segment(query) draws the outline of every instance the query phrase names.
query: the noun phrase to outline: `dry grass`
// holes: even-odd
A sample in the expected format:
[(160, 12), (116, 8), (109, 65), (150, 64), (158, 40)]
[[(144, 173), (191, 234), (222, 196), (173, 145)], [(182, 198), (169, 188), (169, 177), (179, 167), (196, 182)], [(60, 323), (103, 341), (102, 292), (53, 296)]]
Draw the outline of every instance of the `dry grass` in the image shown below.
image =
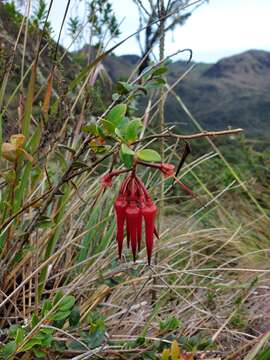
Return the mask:
[[(23, 78), (32, 71), (29, 88), (21, 105), (18, 85), (11, 96), (5, 95), (6, 80), (1, 91), (8, 105), (12, 98), (19, 102), (18, 126), (25, 134), (27, 141), (25, 148), (34, 158), (35, 162), (19, 159), (16, 163), (1, 159), (1, 238), (0, 347), (13, 341), (10, 328), (16, 323), (23, 331), (22, 337), (17, 329), (15, 352), (5, 358), (35, 358), (29, 344), (44, 330), (52, 330), (53, 341), (63, 348), (36, 343), (47, 359), (87, 359), (91, 357), (111, 359), (140, 359), (159, 358), (163, 348), (168, 347), (175, 338), (194, 359), (255, 359), (267, 343), (269, 335), (268, 305), (269, 287), (269, 211), (268, 207), (269, 191), (266, 184), (242, 180), (227, 161), (213, 141), (209, 139), (209, 152), (185, 165), (179, 177), (187, 180), (199, 197), (192, 199), (178, 190), (170, 191), (170, 179), (165, 184), (165, 194), (161, 233), (154, 249), (159, 260), (148, 267), (144, 248), (134, 264), (127, 249), (121, 262), (116, 259), (115, 223), (112, 205), (119, 186), (119, 180), (115, 181), (112, 189), (101, 192), (100, 177), (112, 164), (112, 156), (117, 145), (104, 155), (99, 155), (88, 145), (89, 139), (81, 130), (87, 116), (87, 98), (90, 88), (99, 81), (102, 55), (80, 73), (69, 85), (66, 93), (62, 91), (63, 81), (59, 63), (52, 68), (53, 82), (39, 84), (36, 80), (36, 62), (26, 69)], [(61, 326), (52, 317), (59, 313), (63, 299), (71, 299), (70, 294), (74, 297), (76, 306), (80, 311), (78, 322), (73, 326), (66, 316)], [(202, 170), (208, 171), (209, 163), (218, 159), (230, 174), (231, 182), (226, 185), (213, 180), (214, 174), (209, 173), (209, 179), (201, 178)], [(146, 108), (142, 133), (149, 137), (154, 134), (153, 125), (160, 100), (153, 94)], [(141, 173), (156, 203), (160, 201), (161, 180), (158, 174), (144, 169)], [(167, 139), (164, 160), (177, 164), (179, 160), (179, 139), (174, 143)], [(59, 124), (51, 138), (47, 139), (46, 125), (59, 117)], [(35, 98), (36, 86), (46, 90), (45, 95)], [(191, 120), (202, 131), (199, 124), (186, 107)], [(1, 109), (1, 119), (9, 114), (6, 107)], [(165, 96), (173, 93), (173, 86), (168, 86)], [(55, 296), (60, 290), (64, 296), (55, 300)], [(43, 310), (47, 300), (52, 302), (51, 306)], [(179, 83), (191, 68), (174, 83)], [(179, 107), (184, 105), (178, 97)], [(150, 141), (145, 146), (154, 144)], [(129, 97), (123, 100), (128, 103)]]

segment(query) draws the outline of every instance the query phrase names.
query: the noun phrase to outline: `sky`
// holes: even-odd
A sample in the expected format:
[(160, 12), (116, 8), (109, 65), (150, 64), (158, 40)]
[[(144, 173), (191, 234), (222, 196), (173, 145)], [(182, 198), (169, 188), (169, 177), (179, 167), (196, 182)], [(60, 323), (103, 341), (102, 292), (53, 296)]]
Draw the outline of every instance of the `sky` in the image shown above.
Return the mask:
[[(166, 34), (166, 54), (168, 55), (175, 52), (180, 49), (189, 48), (193, 49), (193, 60), (199, 62), (215, 62), (222, 58), (251, 49), (258, 49), (270, 51), (270, 27), (269, 23), (270, 15), (270, 0), (209, 0), (209, 2), (198, 8), (188, 20), (184, 26), (179, 27), (172, 33)], [(119, 21), (121, 21), (121, 28), (122, 35), (118, 38), (120, 40), (138, 29), (138, 22), (137, 9), (132, 0), (112, 0), (114, 10)], [(50, 17), (51, 22), (56, 33), (58, 32), (64, 12), (67, 0), (55, 0)], [(124, 44), (114, 52), (119, 55), (126, 54), (139, 54), (139, 48), (135, 37)], [(78, 6), (78, 0), (73, 0), (69, 14), (76, 15), (83, 15), (83, 9)], [(62, 39), (62, 43), (67, 47), (70, 41), (65, 30)], [(186, 55), (178, 55), (178, 59)]]

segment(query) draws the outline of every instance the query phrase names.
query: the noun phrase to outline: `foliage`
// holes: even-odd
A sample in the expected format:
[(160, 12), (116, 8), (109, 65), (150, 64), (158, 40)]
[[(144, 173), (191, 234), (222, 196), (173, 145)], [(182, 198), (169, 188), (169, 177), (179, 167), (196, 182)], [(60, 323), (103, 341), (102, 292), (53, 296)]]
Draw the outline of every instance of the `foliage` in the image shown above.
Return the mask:
[[(178, 166), (182, 156), (183, 138), (168, 126), (165, 134), (156, 133), (154, 124), (160, 100), (157, 96), (162, 88), (166, 92), (167, 63), (159, 63), (148, 66), (140, 76), (117, 83), (110, 106), (96, 114), (93, 110), (95, 105), (94, 87), (101, 73), (101, 62), (107, 54), (96, 55), (70, 77), (64, 75), (63, 67), (68, 63), (64, 53), (60, 53), (56, 63), (48, 56), (49, 65), (42, 78), (40, 68), (44, 60), (25, 64), (16, 84), (9, 81), (17, 74), (15, 69), (8, 67), (4, 68), (7, 81), (2, 83), (0, 93), (4, 100), (0, 110), (0, 119), (4, 129), (1, 134), (0, 211), (0, 260), (1, 266), (0, 285), (1, 356), (6, 359), (14, 357), (34, 358), (97, 357), (101, 358), (136, 357), (146, 359), (186, 359), (194, 357), (196, 352), (210, 351), (215, 346), (234, 358), (238, 356), (239, 348), (250, 358), (267, 356), (268, 333), (259, 336), (253, 349), (254, 328), (260, 335), (264, 324), (260, 328), (256, 322), (265, 310), (269, 279), (269, 222), (268, 155), (262, 156), (249, 147), (244, 139), (230, 139), (218, 146), (199, 128), (204, 146), (198, 146), (175, 178), (163, 179), (158, 171), (168, 163)], [(156, 241), (153, 265), (147, 265), (145, 248), (140, 251), (140, 260), (134, 263), (128, 252), (124, 252), (121, 263), (116, 259), (115, 226), (112, 206), (122, 178), (121, 170), (127, 172), (137, 166), (139, 174), (147, 190), (159, 207), (162, 197), (166, 215), (160, 216), (160, 239)], [(108, 190), (101, 183), (101, 178), (117, 170), (119, 177), (114, 179), (112, 188)], [(186, 194), (187, 184), (197, 195), (192, 198)], [(144, 99), (142, 112), (138, 115), (137, 108), (140, 98)], [(160, 151), (160, 138), (166, 143), (164, 155)], [(19, 49), (23, 49), (24, 37), (19, 40)], [(164, 199), (161, 195), (161, 183), (164, 183)], [(13, 89), (9, 94), (6, 90), (6, 83)], [(15, 121), (17, 129), (7, 127)], [(32, 59), (38, 59), (40, 54), (35, 53)], [(227, 349), (223, 344), (233, 344)]]
[(87, 0), (83, 0), (87, 22), (86, 24), (84, 20), (78, 16), (70, 17), (68, 24), (68, 32), (74, 42), (80, 45), (82, 38), (86, 37), (89, 41), (88, 45), (97, 47), (105, 44), (108, 39), (117, 38), (120, 34), (119, 26), (117, 19), (113, 10), (112, 4), (110, 0), (95, 0), (91, 1)]

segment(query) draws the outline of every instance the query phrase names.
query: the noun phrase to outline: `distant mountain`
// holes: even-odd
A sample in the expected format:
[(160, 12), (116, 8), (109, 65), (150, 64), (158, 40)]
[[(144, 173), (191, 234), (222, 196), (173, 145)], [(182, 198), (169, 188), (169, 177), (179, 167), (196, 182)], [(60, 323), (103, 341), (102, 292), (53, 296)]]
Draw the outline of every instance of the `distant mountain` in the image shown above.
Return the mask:
[[(251, 50), (244, 53), (223, 59), (216, 63), (206, 68), (202, 65), (198, 64), (198, 69), (197, 76), (187, 76), (184, 81), (177, 86), (175, 90), (182, 98), (185, 103), (191, 111), (204, 127), (211, 129), (220, 129), (228, 126), (239, 127), (243, 127), (250, 134), (262, 135), (270, 131), (270, 53), (265, 51)], [(177, 113), (174, 100), (169, 100), (168, 108), (174, 109), (174, 114), (168, 111), (168, 118), (173, 121)], [(182, 122), (188, 121), (184, 114)]]
[[(248, 135), (268, 137), (270, 133), (270, 52), (255, 50), (250, 50), (244, 53), (222, 59), (215, 64), (196, 63), (194, 67), (174, 89), (175, 93), (180, 97), (194, 116), (205, 129), (222, 129), (229, 126), (236, 127), (243, 127)], [(12, 11), (0, 0), (0, 80), (4, 78), (6, 68), (3, 64), (8, 64), (8, 60), (12, 58), (14, 46), (20, 26), (22, 16)], [(126, 80), (132, 72), (139, 60), (138, 55), (131, 55), (117, 56), (112, 54), (102, 62), (112, 81)], [(67, 83), (74, 79), (86, 62), (88, 50), (86, 45), (82, 50), (76, 53), (67, 53), (62, 63), (61, 74)], [(192, 124), (189, 118), (171, 93), (167, 98), (166, 107), (166, 120), (171, 123), (178, 124), (181, 131), (190, 131)], [(19, 40), (9, 81), (7, 85), (6, 98), (13, 92), (20, 80), (24, 35), (24, 30)], [(49, 45), (44, 50), (39, 59), (38, 70), (38, 84), (44, 84), (51, 69), (55, 43), (50, 39)], [(15, 131), (18, 102), (18, 97), (15, 97), (9, 107), (7, 114), (6, 125), (4, 129), (5, 134), (9, 134)], [(29, 67), (35, 56), (39, 32), (31, 32), (28, 39), (25, 57), (25, 69)], [(178, 60), (170, 65), (168, 76), (168, 80), (170, 84), (183, 75), (190, 65)], [(98, 86), (99, 92), (95, 90), (95, 95), (102, 94), (100, 108), (106, 108), (108, 100), (111, 96), (110, 80)], [(59, 46), (59, 54), (64, 54), (64, 49)], [(99, 102), (94, 100), (94, 104)], [(44, 41), (43, 45), (48, 42)]]
[[(270, 52), (255, 50), (252, 50), (223, 59), (214, 64), (197, 63), (194, 68), (174, 89), (177, 95), (179, 95), (185, 104), (202, 126), (207, 129), (222, 129), (229, 126), (238, 127), (243, 127), (249, 135), (265, 135), (270, 133)], [(119, 56), (109, 56), (104, 63), (112, 79), (122, 79), (127, 77), (133, 69), (139, 58), (134, 55)], [(166, 108), (166, 121), (179, 124), (183, 130), (190, 129), (190, 120), (171, 94), (167, 99)], [(168, 79), (171, 84), (187, 70), (190, 65), (180, 61), (171, 64)]]

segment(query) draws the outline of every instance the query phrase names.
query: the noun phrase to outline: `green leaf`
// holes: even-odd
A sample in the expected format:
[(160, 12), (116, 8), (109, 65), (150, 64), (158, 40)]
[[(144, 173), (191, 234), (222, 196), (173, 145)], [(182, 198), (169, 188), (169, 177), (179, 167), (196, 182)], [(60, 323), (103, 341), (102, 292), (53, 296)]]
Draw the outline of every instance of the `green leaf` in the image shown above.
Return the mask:
[(47, 354), (44, 352), (38, 349), (34, 348), (33, 347), (33, 351), (37, 359), (38, 358), (45, 358)]
[(8, 359), (10, 356), (16, 352), (16, 342), (14, 341), (12, 341), (8, 343), (2, 348), (1, 353), (4, 359)]
[(52, 320), (57, 321), (63, 320), (67, 318), (70, 314), (71, 311), (69, 310), (65, 311), (59, 311), (51, 317)]
[(42, 317), (44, 317), (52, 308), (53, 307), (51, 301), (48, 299), (46, 299), (43, 304), (41, 312)]
[(98, 128), (96, 124), (88, 124), (84, 126), (83, 126), (81, 130), (83, 131), (81, 132), (87, 133), (92, 135), (97, 136), (99, 135)]
[(28, 341), (28, 343), (24, 345), (21, 349), (22, 352), (27, 351), (31, 349), (36, 345), (41, 345), (42, 342), (41, 339), (39, 339), (35, 337), (33, 338), (32, 339)]
[(130, 143), (131, 143), (137, 140), (139, 131), (141, 129), (142, 125), (140, 119), (133, 119), (126, 125), (123, 131), (124, 136), (127, 142)]
[(168, 70), (169, 69), (165, 66), (161, 66), (163, 67), (160, 67), (154, 70), (152, 74), (152, 76), (159, 76), (165, 74)]
[(115, 132), (116, 136), (122, 141), (124, 141), (125, 140), (122, 133), (121, 129), (117, 128), (116, 127)]
[(107, 115), (106, 118), (106, 120), (113, 123), (116, 128), (122, 121), (126, 113), (127, 109), (127, 105), (122, 103), (113, 107)]
[(21, 327), (20, 326), (17, 330), (16, 337), (15, 336), (15, 341), (17, 345), (21, 343), (23, 341), (25, 334), (25, 330)]
[(59, 309), (62, 311), (66, 311), (71, 309), (74, 305), (76, 300), (74, 296), (70, 295), (69, 295), (65, 297), (61, 302), (59, 306)]
[(30, 125), (32, 112), (33, 108), (33, 104), (35, 92), (35, 88), (37, 73), (37, 62), (35, 61), (31, 70), (31, 76), (29, 81), (28, 88), (24, 110), (24, 115), (22, 123), (22, 132), (26, 137), (27, 138), (29, 134)]
[(122, 144), (120, 150), (120, 157), (122, 161), (127, 168), (131, 168), (133, 164), (133, 159), (135, 152), (129, 148), (126, 144)]
[(42, 347), (51, 347), (51, 345), (53, 341), (53, 336), (50, 334), (40, 334), (42, 335), (41, 339), (42, 343)]
[(19, 330), (20, 325), (16, 324), (14, 324), (10, 326), (9, 331), (9, 335), (10, 337), (15, 339), (17, 332), (18, 328)]
[(105, 329), (99, 329), (93, 332), (90, 332), (86, 339), (87, 345), (92, 349), (93, 349), (99, 346), (104, 342), (105, 338)]
[(40, 329), (40, 333), (43, 334), (43, 333), (47, 335), (52, 335), (54, 333), (55, 329), (46, 327), (47, 328), (43, 327), (45, 328)]
[(53, 303), (54, 305), (60, 301), (64, 295), (62, 291), (57, 291), (54, 296), (53, 299)]
[(173, 316), (168, 318), (164, 321), (160, 321), (159, 326), (160, 326), (160, 330), (164, 330), (169, 331), (176, 330), (180, 325), (180, 321), (175, 317)]
[(133, 85), (126, 82), (120, 81), (117, 84), (117, 90), (119, 94), (127, 94), (132, 91), (134, 87)]
[(266, 349), (255, 358), (255, 360), (268, 360), (270, 357), (270, 347), (269, 347)]
[(71, 327), (75, 327), (75, 326), (79, 325), (80, 319), (80, 311), (79, 307), (75, 306), (72, 310), (69, 317), (69, 323)]
[(22, 353), (23, 352), (27, 351), (31, 349), (36, 345), (41, 345), (42, 343), (42, 339), (41, 339), (36, 336), (37, 337), (34, 337), (27, 342), (21, 349)]
[(147, 88), (157, 89), (163, 87), (166, 83), (166, 81), (165, 80), (160, 78), (161, 79), (155, 79), (147, 84)]
[(155, 150), (149, 149), (143, 149), (137, 153), (138, 158), (143, 161), (150, 162), (160, 162), (161, 160), (161, 158), (159, 154)]
[(107, 134), (113, 134), (115, 130), (115, 124), (113, 122), (106, 120), (102, 120), (101, 123), (104, 129)]
[(53, 325), (55, 328), (62, 329), (66, 321), (66, 317), (65, 319), (59, 320), (53, 322)]

